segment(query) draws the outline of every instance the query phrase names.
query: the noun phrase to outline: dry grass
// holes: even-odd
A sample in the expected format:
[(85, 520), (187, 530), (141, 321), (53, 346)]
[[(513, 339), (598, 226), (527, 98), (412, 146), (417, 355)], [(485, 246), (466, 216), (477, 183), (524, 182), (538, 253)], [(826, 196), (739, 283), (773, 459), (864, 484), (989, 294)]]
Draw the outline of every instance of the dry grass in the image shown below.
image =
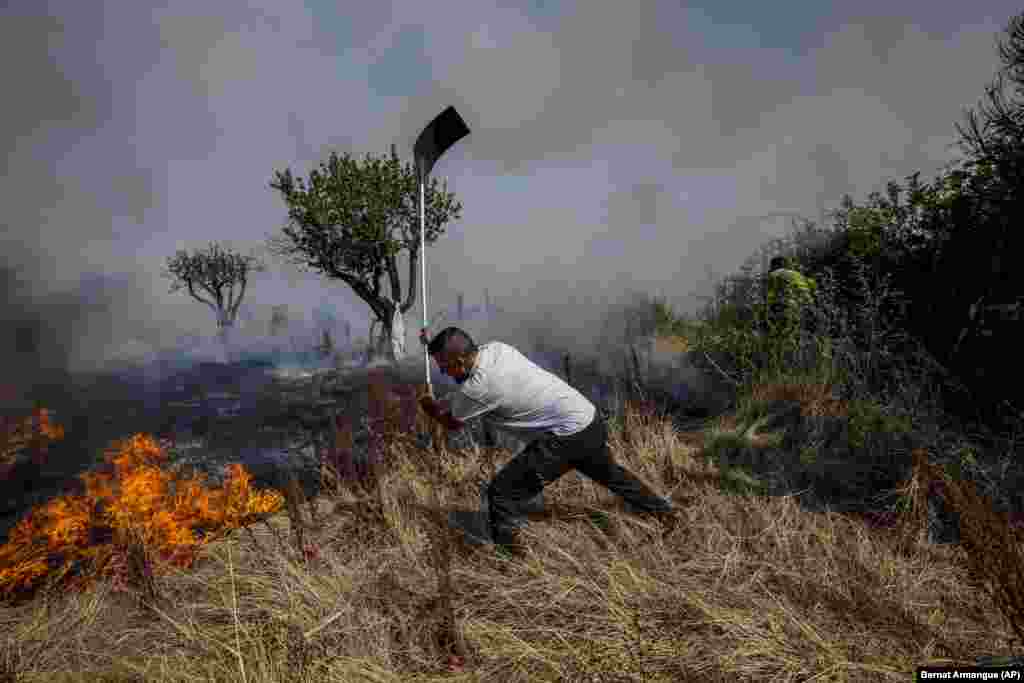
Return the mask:
[(798, 403), (804, 416), (843, 416), (847, 413), (845, 403), (834, 397), (834, 389), (827, 384), (811, 379), (789, 378), (781, 381), (757, 383), (750, 392), (750, 400), (767, 404), (778, 401)]
[(930, 462), (924, 450), (914, 451), (914, 475), (907, 484), (906, 491), (911, 502), (910, 513), (904, 516), (900, 541), (904, 546), (913, 544), (913, 534), (919, 534), (926, 515), (927, 492), (937, 492), (960, 516), (961, 547), (968, 583), (983, 593), (990, 604), (996, 607), (1013, 631), (1019, 643), (1024, 644), (1024, 528), (1011, 526), (1008, 515), (995, 513), (991, 499), (979, 494), (974, 483), (955, 480), (942, 468)]
[[(14, 464), (27, 453), (35, 465), (41, 465), (45, 460), (49, 445), (64, 438), (64, 430), (62, 426), (53, 422), (47, 409), (37, 408), (27, 417), (16, 418), (10, 415), (0, 414), (0, 479), (8, 475), (14, 468)], [(8, 396), (12, 397), (16, 395), (14, 388), (0, 384), (0, 400)]]
[(656, 353), (669, 354), (680, 354), (685, 353), (691, 349), (690, 344), (686, 337), (678, 335), (657, 335), (654, 339), (654, 350)]
[[(305, 502), (298, 486), (285, 487), (285, 509), (267, 521), (209, 543), (191, 569), (164, 568), (143, 590), (160, 593), (159, 605), (147, 610), (103, 581), (80, 593), (47, 592), (28, 604), (0, 609), (0, 680), (7, 681), (430, 681), (529, 681), (906, 680), (918, 665), (968, 663), (980, 653), (1007, 650), (1021, 635), (1020, 542), (973, 493), (944, 478), (952, 503), (964, 510), (966, 544), (958, 549), (927, 547), (920, 536), (920, 507), (911, 507), (898, 531), (873, 530), (855, 518), (803, 511), (791, 497), (743, 497), (723, 492), (718, 469), (702, 457), (693, 435), (678, 433), (652, 410), (631, 406), (610, 439), (616, 458), (658, 490), (674, 495), (683, 519), (666, 539), (655, 521), (626, 514), (610, 493), (570, 473), (544, 492), (549, 507), (526, 528), (526, 557), (506, 560), (490, 549), (466, 545), (447, 525), (447, 512), (479, 506), (479, 485), (509, 453), (498, 451), (451, 452), (442, 447), (424, 450), (399, 434), (382, 435), (383, 455), (361, 486), (335, 478), (330, 494)], [(815, 405), (828, 402), (820, 387), (764, 387), (764, 399), (795, 395)], [(928, 477), (943, 476), (919, 453), (907, 496), (917, 501)]]

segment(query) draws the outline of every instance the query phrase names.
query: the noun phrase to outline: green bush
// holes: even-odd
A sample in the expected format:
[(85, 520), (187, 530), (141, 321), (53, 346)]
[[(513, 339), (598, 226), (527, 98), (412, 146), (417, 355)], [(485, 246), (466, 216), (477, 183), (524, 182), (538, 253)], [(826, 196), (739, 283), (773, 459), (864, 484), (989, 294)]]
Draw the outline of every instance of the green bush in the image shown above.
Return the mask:
[(740, 452), (748, 446), (748, 442), (741, 434), (733, 432), (718, 432), (711, 434), (706, 438), (704, 448), (704, 454), (716, 462), (722, 462), (727, 460), (736, 453)]
[(912, 428), (910, 421), (906, 417), (894, 415), (875, 402), (864, 400), (855, 400), (848, 403), (848, 418), (850, 445), (858, 450), (864, 448), (873, 434), (903, 434), (910, 433)]
[(739, 495), (764, 495), (768, 490), (766, 484), (741, 468), (735, 467), (728, 467), (723, 470), (720, 486), (723, 491)]

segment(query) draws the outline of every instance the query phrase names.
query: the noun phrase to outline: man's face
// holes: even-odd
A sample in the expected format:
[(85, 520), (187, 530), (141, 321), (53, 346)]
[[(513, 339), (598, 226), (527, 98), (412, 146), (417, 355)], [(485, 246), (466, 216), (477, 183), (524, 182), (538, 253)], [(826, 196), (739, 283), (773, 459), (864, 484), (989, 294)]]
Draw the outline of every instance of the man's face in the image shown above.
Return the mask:
[(452, 378), (457, 383), (462, 385), (469, 376), (469, 367), (466, 360), (456, 354), (450, 354), (443, 351), (433, 356), (442, 373)]

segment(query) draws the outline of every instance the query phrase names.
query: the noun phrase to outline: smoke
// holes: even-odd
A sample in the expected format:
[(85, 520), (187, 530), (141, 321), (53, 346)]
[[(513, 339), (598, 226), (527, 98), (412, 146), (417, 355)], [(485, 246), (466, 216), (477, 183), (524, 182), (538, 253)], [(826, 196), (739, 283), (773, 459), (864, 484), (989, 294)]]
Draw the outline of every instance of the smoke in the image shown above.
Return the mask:
[[(69, 370), (99, 366), (110, 354), (144, 354), (190, 333), (215, 334), (213, 313), (181, 292), (171, 294), (160, 269), (176, 249), (199, 249), (212, 239), (257, 252), (286, 220), (285, 206), (267, 185), (276, 169), (305, 174), (331, 151), (385, 154), (393, 142), (406, 159), (421, 128), (446, 105), (455, 105), (473, 132), (446, 154), (434, 170), (465, 204), (463, 215), (427, 253), (430, 318), (455, 305), (459, 292), (475, 304), (487, 289), (506, 314), (498, 321), (468, 323), (474, 334), (525, 345), (538, 335), (575, 349), (593, 349), (602, 319), (634, 291), (663, 291), (677, 309), (693, 311), (708, 267), (721, 274), (734, 270), (763, 242), (786, 231), (786, 211), (815, 217), (847, 191), (860, 196), (916, 169), (928, 173), (948, 161), (962, 107), (975, 103), (998, 64), (994, 37), (1018, 7), (1007, 1), (981, 8), (914, 3), (894, 17), (888, 5), (811, 4), (787, 15), (755, 8), (702, 10), (675, 2), (481, 3), (365, 3), (342, 9), (330, 3), (198, 3), (32, 2), (17, 0), (0, 10), (0, 66), (6, 98), (0, 116), (6, 170), (0, 189), (0, 272), (18, 274), (18, 288), (5, 278), (0, 298), (1, 320), (38, 320), (45, 364)], [(305, 313), (326, 298), (352, 326), (353, 337), (365, 336), (370, 320), (368, 308), (345, 286), (267, 259), (272, 270), (251, 282), (244, 301), (257, 312), (282, 303)], [(113, 277), (98, 305), (82, 292), (82, 277), (93, 272)], [(412, 349), (421, 315), (419, 299), (406, 324)], [(31, 375), (20, 362), (4, 358), (5, 371)]]

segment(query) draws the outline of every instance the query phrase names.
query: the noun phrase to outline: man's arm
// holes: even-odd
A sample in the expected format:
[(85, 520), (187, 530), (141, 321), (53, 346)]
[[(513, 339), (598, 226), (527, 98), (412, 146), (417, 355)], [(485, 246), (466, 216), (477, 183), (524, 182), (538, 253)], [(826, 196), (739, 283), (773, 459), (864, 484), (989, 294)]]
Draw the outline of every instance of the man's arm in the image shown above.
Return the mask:
[(450, 411), (444, 410), (443, 405), (427, 394), (420, 398), (420, 405), (426, 414), (435, 420), (442, 423), (446, 428), (452, 431), (459, 431), (465, 427), (465, 423), (454, 417)]

